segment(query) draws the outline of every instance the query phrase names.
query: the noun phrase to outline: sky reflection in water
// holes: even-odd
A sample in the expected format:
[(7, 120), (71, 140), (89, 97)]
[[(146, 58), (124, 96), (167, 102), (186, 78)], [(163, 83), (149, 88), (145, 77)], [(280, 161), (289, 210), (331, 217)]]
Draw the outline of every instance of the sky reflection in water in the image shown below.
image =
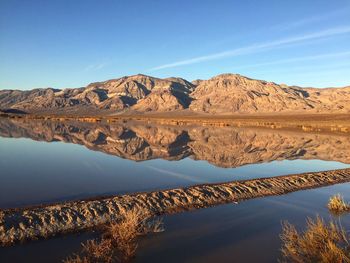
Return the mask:
[[(34, 122), (26, 123), (0, 120), (0, 159), (1, 176), (0, 193), (0, 208), (37, 204), (104, 195), (187, 186), (195, 184), (220, 182), (272, 176), (295, 173), (343, 168), (350, 166), (339, 161), (349, 162), (350, 154), (344, 150), (350, 143), (348, 136), (315, 135), (268, 130), (240, 129), (236, 128), (170, 127), (143, 125), (138, 124), (133, 126), (72, 123), (67, 124), (48, 122)], [(58, 141), (71, 142), (64, 143)]]

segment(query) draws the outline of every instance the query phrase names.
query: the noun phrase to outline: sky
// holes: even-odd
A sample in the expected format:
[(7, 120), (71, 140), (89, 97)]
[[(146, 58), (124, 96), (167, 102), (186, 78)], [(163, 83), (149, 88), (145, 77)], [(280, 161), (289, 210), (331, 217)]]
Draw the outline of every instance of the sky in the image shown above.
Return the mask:
[(263, 1), (213, 0), (138, 0), (103, 0), (56, 0), (0, 0), (0, 89), (65, 88), (81, 87), (93, 82), (139, 73), (162, 78), (173, 76), (183, 77), (188, 80), (207, 79), (222, 73), (237, 73), (248, 77), (292, 85), (320, 87), (336, 87), (350, 85), (350, 0), (267, 0)]

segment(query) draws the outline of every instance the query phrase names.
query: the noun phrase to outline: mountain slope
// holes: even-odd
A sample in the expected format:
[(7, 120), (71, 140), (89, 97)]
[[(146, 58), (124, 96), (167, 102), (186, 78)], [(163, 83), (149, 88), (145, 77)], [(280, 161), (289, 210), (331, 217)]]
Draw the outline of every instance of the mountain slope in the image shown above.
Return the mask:
[(313, 88), (302, 88), (295, 86), (280, 85), (272, 82), (252, 79), (236, 74), (225, 74), (216, 76), (208, 80), (198, 80), (191, 82), (181, 78), (170, 78), (162, 79), (139, 74), (90, 84), (83, 88), (59, 90), (50, 88), (44, 89), (36, 89), (29, 91), (7, 90), (0, 90), (0, 110), (23, 111), (29, 113), (68, 114), (112, 114), (123, 113), (168, 112), (186, 110), (190, 113), (227, 114), (289, 113), (350, 113), (350, 87), (317, 89)]
[[(86, 112), (90, 113), (107, 112), (117, 112), (131, 107), (136, 104), (141, 100), (147, 97), (147, 101), (143, 103), (147, 103), (147, 109), (153, 111), (175, 109), (188, 107), (189, 101), (189, 95), (193, 90), (195, 86), (189, 82), (179, 78), (161, 79), (143, 75), (134, 75), (106, 81), (93, 83), (84, 88), (59, 90), (50, 88), (46, 89), (37, 89), (29, 91), (6, 90), (0, 91), (0, 109), (16, 109), (23, 110), (29, 113), (56, 112), (74, 112), (79, 113)], [(164, 104), (162, 99), (159, 100), (161, 94), (166, 95), (166, 103)], [(143, 111), (142, 103), (136, 109)], [(171, 107), (166, 107), (167, 103), (171, 101)]]
[(238, 113), (260, 113), (293, 112), (349, 112), (350, 108), (347, 104), (350, 102), (350, 88), (334, 89), (305, 89), (298, 87), (291, 87), (284, 85), (279, 85), (275, 83), (251, 79), (235, 74), (224, 74), (205, 81), (201, 81), (194, 92), (191, 94), (194, 100), (190, 107), (192, 111), (217, 114)]

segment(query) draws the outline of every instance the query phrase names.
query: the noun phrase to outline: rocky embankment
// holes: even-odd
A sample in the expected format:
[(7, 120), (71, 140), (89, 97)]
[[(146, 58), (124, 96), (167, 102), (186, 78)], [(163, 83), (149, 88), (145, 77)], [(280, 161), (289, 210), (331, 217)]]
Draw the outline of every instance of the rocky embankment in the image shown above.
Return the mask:
[(219, 184), (199, 185), (190, 187), (117, 196), (103, 199), (86, 201), (77, 201), (34, 208), (0, 211), (0, 245), (8, 245), (20, 241), (53, 236), (59, 234), (87, 229), (117, 219), (120, 211), (135, 208), (144, 208), (155, 214), (172, 213), (189, 209), (203, 208), (220, 204), (251, 199), (260, 197), (285, 194), (291, 192), (346, 182), (350, 182), (350, 169), (336, 170), (292, 175), (231, 182)]

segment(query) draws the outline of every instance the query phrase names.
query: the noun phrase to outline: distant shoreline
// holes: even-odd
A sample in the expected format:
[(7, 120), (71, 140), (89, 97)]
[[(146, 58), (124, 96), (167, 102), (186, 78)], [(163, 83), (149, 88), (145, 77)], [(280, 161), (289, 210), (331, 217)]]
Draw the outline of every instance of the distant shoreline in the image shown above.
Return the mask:
[(80, 115), (40, 114), (21, 114), (1, 113), (0, 117), (26, 119), (30, 120), (32, 119), (60, 121), (68, 121), (72, 120), (86, 122), (106, 122), (110, 123), (128, 121), (139, 121), (173, 125), (186, 125), (193, 124), (207, 126), (220, 126), (251, 127), (262, 127), (276, 129), (289, 129), (306, 131), (327, 132), (333, 132), (350, 133), (350, 114), (272, 114), (250, 115), (209, 115), (173, 114), (169, 113), (167, 114), (131, 114), (109, 115)]

